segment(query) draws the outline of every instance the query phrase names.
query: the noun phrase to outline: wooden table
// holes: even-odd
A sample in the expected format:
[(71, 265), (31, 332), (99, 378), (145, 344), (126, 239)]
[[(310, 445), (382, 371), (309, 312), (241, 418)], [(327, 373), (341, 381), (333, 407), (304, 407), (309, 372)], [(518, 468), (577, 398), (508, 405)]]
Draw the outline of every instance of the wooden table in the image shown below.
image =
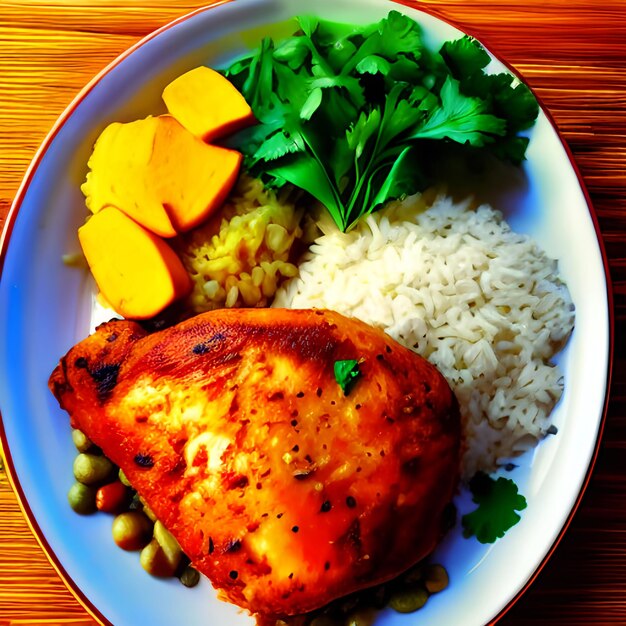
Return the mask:
[[(547, 106), (573, 152), (592, 197), (609, 261), (615, 296), (616, 347), (610, 405), (602, 445), (590, 486), (567, 534), (532, 587), (500, 623), (509, 626), (547, 623), (564, 626), (626, 624), (626, 371), (626, 345), (624, 329), (626, 318), (626, 0), (527, 0), (523, 3), (506, 0), (429, 0), (415, 3), (471, 32), (520, 71)], [(4, 223), (15, 192), (31, 158), (54, 121), (79, 89), (99, 70), (139, 38), (177, 16), (205, 4), (201, 2), (162, 0), (90, 0), (17, 0), (0, 3), (0, 228)], [(89, 624), (94, 623), (62, 583), (31, 534), (4, 475), (0, 471), (0, 624)]]

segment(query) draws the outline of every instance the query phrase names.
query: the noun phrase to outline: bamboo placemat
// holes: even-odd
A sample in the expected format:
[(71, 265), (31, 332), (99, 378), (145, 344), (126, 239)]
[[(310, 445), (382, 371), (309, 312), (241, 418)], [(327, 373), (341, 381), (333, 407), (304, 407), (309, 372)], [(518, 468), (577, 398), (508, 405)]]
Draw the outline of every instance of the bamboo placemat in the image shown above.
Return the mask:
[[(572, 150), (590, 192), (607, 251), (614, 288), (616, 322), (614, 374), (608, 418), (600, 454), (591, 483), (580, 508), (559, 547), (532, 587), (500, 623), (509, 626), (548, 623), (561, 626), (626, 624), (626, 344), (623, 327), (626, 320), (626, 0), (527, 0), (523, 3), (506, 0), (431, 0), (415, 3), (469, 31), (523, 74), (552, 114), (560, 130)], [(20, 0), (0, 3), (0, 229), (3, 224), (20, 181), (41, 140), (79, 89), (111, 60), (144, 35), (172, 19), (207, 3), (169, 0), (90, 0)], [(0, 470), (0, 626), (22, 624), (84, 625), (93, 623), (60, 580), (30, 532), (5, 477)]]

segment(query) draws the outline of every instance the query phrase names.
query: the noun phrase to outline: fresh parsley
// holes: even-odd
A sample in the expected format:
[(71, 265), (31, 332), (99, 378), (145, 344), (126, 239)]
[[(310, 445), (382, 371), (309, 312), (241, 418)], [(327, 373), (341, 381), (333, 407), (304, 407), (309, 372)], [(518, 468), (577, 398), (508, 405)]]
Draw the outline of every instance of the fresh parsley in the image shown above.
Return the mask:
[(516, 484), (510, 479), (502, 477), (495, 479), (482, 472), (478, 472), (470, 481), (470, 486), (473, 496), (473, 500), (479, 507), (472, 512), (463, 516), (461, 520), (465, 537), (475, 536), (480, 543), (493, 543), (520, 520), (520, 516), (515, 512), (525, 509), (527, 505), (526, 500), (518, 491)]
[(347, 360), (339, 360), (334, 362), (334, 373), (336, 381), (339, 385), (347, 397), (361, 375), (358, 361), (354, 359), (349, 359)]
[(529, 139), (519, 133), (531, 127), (538, 115), (538, 106), (530, 90), (508, 74), (487, 75), (484, 71), (491, 59), (479, 43), (469, 37), (446, 43), (437, 54), (425, 48), (420, 27), (413, 19), (393, 10), (381, 22), (364, 27), (330, 22), (310, 17), (298, 17), (299, 29), (294, 36), (278, 43), (266, 38), (255, 52), (235, 62), (224, 72), (250, 103), (259, 124), (236, 135), (231, 144), (244, 153), (246, 168), (271, 186), (280, 187), (288, 183), (307, 191), (325, 206), (342, 232), (348, 229), (361, 217), (383, 206), (387, 201), (423, 190), (430, 183), (423, 164), (435, 158), (431, 142), (438, 141), (489, 151), (498, 157), (519, 164), (523, 159)]

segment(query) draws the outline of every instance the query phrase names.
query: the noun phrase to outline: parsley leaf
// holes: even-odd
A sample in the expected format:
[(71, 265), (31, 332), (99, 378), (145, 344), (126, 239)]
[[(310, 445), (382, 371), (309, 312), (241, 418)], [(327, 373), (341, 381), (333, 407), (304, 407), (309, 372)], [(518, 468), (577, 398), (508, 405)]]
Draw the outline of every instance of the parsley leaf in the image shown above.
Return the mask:
[(337, 382), (347, 397), (356, 383), (361, 374), (358, 361), (354, 359), (349, 359), (347, 360), (339, 360), (334, 362), (334, 374)]
[(500, 477), (496, 480), (479, 471), (470, 481), (470, 486), (473, 496), (473, 501), (479, 505), (477, 509), (461, 518), (464, 537), (476, 536), (477, 540), (482, 543), (491, 543), (504, 536), (505, 532), (517, 523), (522, 518), (515, 512), (525, 509), (527, 505), (526, 500), (518, 491), (516, 484), (510, 479)]

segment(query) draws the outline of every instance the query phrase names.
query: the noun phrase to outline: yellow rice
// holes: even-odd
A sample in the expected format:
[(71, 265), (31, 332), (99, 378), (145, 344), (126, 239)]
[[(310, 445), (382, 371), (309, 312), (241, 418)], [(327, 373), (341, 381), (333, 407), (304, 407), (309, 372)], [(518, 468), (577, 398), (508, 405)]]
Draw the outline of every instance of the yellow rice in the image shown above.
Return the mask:
[(270, 303), (278, 287), (284, 279), (297, 276), (298, 270), (292, 259), (294, 255), (294, 244), (303, 234), (300, 226), (303, 210), (298, 208), (286, 198), (279, 198), (273, 191), (264, 189), (261, 181), (243, 175), (218, 217), (191, 232), (176, 243), (177, 251), (193, 281), (193, 289), (185, 305), (193, 313), (227, 307), (264, 307)]

